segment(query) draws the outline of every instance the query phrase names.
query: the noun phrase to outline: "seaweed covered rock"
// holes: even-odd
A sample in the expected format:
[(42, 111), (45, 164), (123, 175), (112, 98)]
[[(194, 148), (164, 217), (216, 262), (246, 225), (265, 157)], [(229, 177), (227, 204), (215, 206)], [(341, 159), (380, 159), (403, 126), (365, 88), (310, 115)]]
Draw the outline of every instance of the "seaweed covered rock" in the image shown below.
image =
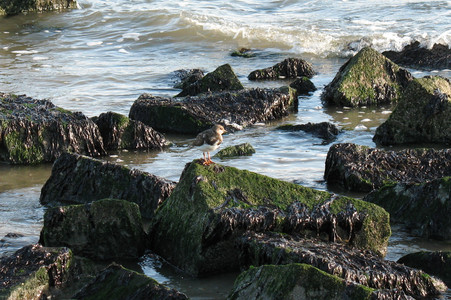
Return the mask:
[(118, 113), (109, 112), (100, 114), (101, 115), (93, 120), (97, 125), (103, 139), (104, 147), (107, 150), (130, 149), (162, 149), (168, 145), (168, 143), (163, 135), (155, 130), (139, 121), (131, 120), (127, 117)]
[(301, 76), (303, 77), (298, 78), (290, 84), (290, 87), (296, 89), (297, 93), (300, 95), (306, 95), (312, 92), (316, 91), (316, 88), (312, 81), (307, 77), (305, 76)]
[(219, 272), (224, 272), (238, 269), (236, 258), (238, 254), (234, 246), (235, 241), (246, 231), (274, 231), (290, 233), (295, 232), (310, 236), (317, 236), (325, 240), (340, 242), (357, 247), (371, 249), (384, 255), (390, 233), (389, 216), (381, 207), (359, 200), (346, 197), (336, 197), (326, 192), (318, 191), (251, 172), (216, 164), (205, 166), (193, 161), (186, 166), (174, 191), (158, 210), (152, 221), (150, 234), (152, 250), (174, 264), (192, 275), (201, 276)]
[(390, 214), (390, 218), (391, 222), (403, 224), (416, 235), (423, 237), (444, 240), (451, 240), (451, 177), (446, 177), (422, 183), (417, 183), (413, 184), (401, 183), (388, 184), (379, 189), (372, 192), (365, 196), (364, 200), (374, 203), (385, 208)]
[(241, 83), (229, 64), (226, 64), (219, 67), (214, 71), (207, 74), (198, 80), (190, 84), (185, 84), (182, 91), (175, 97), (195, 96), (201, 93), (209, 92), (232, 91), (245, 89)]
[(451, 285), (451, 251), (436, 251), (432, 252), (424, 251), (419, 252), (411, 253), (404, 256), (400, 258), (397, 262), (408, 266), (414, 268), (420, 269), (428, 273), (438, 277), (442, 279), (446, 284)]
[(439, 178), (446, 176), (451, 176), (451, 149), (438, 150), (430, 149), (410, 149), (399, 151), (389, 151), (348, 143), (344, 143), (331, 146), (327, 154), (324, 177), (329, 184), (337, 184), (349, 190), (363, 192), (368, 192), (376, 188), (379, 188), (386, 184), (399, 182), (414, 183), (418, 183)]
[(112, 264), (97, 275), (97, 277), (89, 284), (84, 287), (77, 293), (70, 298), (73, 299), (82, 299), (86, 300), (93, 299), (123, 299), (121, 300), (134, 299), (177, 300), (188, 299), (187, 296), (173, 289), (170, 289), (160, 284), (156, 281), (142, 274), (126, 269), (120, 265)]
[(155, 129), (162, 132), (167, 132), (189, 134), (196, 134), (211, 127), (215, 124), (221, 124), (225, 126), (228, 132), (238, 130), (258, 122), (264, 122), (280, 118), (287, 115), (292, 110), (297, 110), (297, 96), (294, 90), (287, 87), (273, 89), (249, 89), (233, 92), (223, 92), (195, 97), (186, 97), (179, 101), (171, 98), (165, 98), (144, 94), (139, 97), (131, 107), (129, 115), (131, 119), (138, 120)]
[(251, 49), (245, 48), (241, 48), (238, 50), (232, 51), (230, 55), (234, 57), (251, 58), (256, 56), (256, 55)]
[(375, 135), (373, 139), (376, 143), (384, 145), (390, 145), (412, 143), (436, 143), (451, 144), (451, 83), (449, 79), (437, 76), (428, 76), (423, 78), (413, 80), (407, 87), (400, 101), (387, 120), (377, 128)]
[(102, 138), (96, 124), (79, 112), (71, 112), (58, 107), (47, 100), (36, 100), (29, 97), (0, 93), (0, 161), (5, 161), (14, 164), (32, 164), (44, 162), (52, 162), (63, 153), (68, 151), (91, 156), (105, 155)]
[(47, 210), (44, 216), (44, 225), (40, 235), (40, 244), (47, 246), (68, 246), (75, 254), (94, 259), (105, 260), (116, 258), (138, 258), (144, 253), (145, 241), (141, 216), (137, 205), (123, 200), (104, 199), (83, 205), (74, 205), (51, 208)]
[(413, 78), (409, 72), (401, 68), (381, 54), (372, 48), (366, 47), (345, 63), (339, 70), (333, 81), (326, 86), (321, 96), (322, 100), (327, 103), (342, 106), (354, 107), (366, 105), (377, 105), (397, 102), (408, 83)]
[(283, 234), (270, 232), (262, 233), (249, 232), (236, 243), (241, 250), (240, 262), (243, 267), (252, 265), (257, 266), (270, 264), (283, 265), (294, 263), (299, 263), (311, 265), (327, 273), (358, 284), (377, 290), (399, 290), (410, 296), (417, 298), (436, 296), (447, 290), (446, 285), (440, 280), (429, 275), (420, 270), (413, 269), (397, 263), (380, 258), (370, 251), (352, 248), (336, 243), (326, 243), (313, 238), (309, 240), (295, 235), (288, 236)]
[(201, 79), (205, 76), (204, 72), (200, 69), (182, 69), (174, 72), (175, 74), (176, 79), (175, 81), (174, 88), (183, 89), (181, 90), (185, 89), (190, 85)]
[(40, 245), (30, 245), (16, 251), (13, 255), (0, 259), (0, 299), (47, 299), (49, 287), (59, 287), (67, 282), (69, 274), (69, 269), (72, 263), (73, 256), (71, 251), (66, 248), (58, 248), (44, 247)]
[(9, 0), (7, 1), (0, 1), (0, 15), (15, 15), (24, 12), (31, 12), (54, 11), (60, 11), (66, 9), (73, 9), (77, 8), (77, 2), (73, 0)]
[(343, 299), (370, 299), (373, 289), (354, 283), (348, 283), (343, 279), (329, 274), (310, 265), (293, 263), (286, 265), (266, 265), (258, 267), (250, 267), (250, 269), (240, 274), (235, 281), (231, 292), (228, 297), (229, 300), (240, 299), (246, 300), (251, 299), (332, 299), (340, 300)]
[(146, 218), (151, 218), (158, 207), (171, 193), (174, 188), (176, 183), (154, 175), (134, 169), (130, 169), (126, 167), (74, 154), (64, 153), (53, 165), (51, 175), (41, 190), (40, 203), (44, 205), (50, 204), (73, 203), (88, 203), (105, 198), (123, 199), (138, 204), (142, 216)]
[(451, 49), (448, 45), (438, 44), (434, 44), (431, 49), (421, 46), (419, 42), (415, 41), (410, 44), (405, 46), (401, 51), (386, 51), (382, 53), (384, 55), (394, 62), (403, 66), (424, 69), (451, 69)]
[(304, 76), (309, 78), (313, 77), (315, 73), (311, 64), (304, 60), (296, 58), (288, 58), (283, 61), (271, 67), (263, 69), (256, 70), (252, 72), (248, 75), (248, 80), (276, 79), (283, 78), (295, 78)]
[(326, 144), (334, 140), (340, 132), (339, 128), (335, 125), (329, 122), (313, 123), (308, 122), (307, 124), (302, 124), (296, 125), (288, 124), (276, 127), (277, 129), (287, 131), (302, 131), (306, 132), (323, 139)]
[(244, 143), (239, 145), (231, 146), (227, 147), (221, 150), (216, 154), (215, 153), (215, 157), (218, 157), (222, 159), (225, 158), (243, 156), (250, 156), (256, 152), (252, 145), (248, 143)]

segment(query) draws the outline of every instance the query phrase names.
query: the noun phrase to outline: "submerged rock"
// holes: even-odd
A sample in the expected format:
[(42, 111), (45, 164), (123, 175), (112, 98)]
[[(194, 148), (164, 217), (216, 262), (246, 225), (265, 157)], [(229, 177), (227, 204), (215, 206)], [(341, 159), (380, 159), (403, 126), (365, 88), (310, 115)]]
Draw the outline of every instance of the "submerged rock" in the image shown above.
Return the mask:
[(376, 143), (384, 145), (390, 145), (410, 143), (438, 143), (451, 144), (451, 83), (448, 79), (437, 76), (429, 76), (419, 79), (413, 80), (407, 87), (400, 101), (387, 120), (377, 128), (375, 135), (373, 139)]
[(209, 73), (198, 80), (188, 85), (186, 83), (183, 87), (183, 91), (179, 93), (176, 97), (195, 96), (201, 93), (212, 92), (229, 91), (240, 90), (245, 89), (241, 83), (229, 64), (226, 64), (219, 67), (215, 70), (213, 72)]
[(326, 144), (334, 140), (340, 132), (339, 128), (335, 125), (329, 122), (314, 123), (310, 123), (296, 125), (288, 124), (277, 127), (277, 129), (287, 131), (302, 131), (306, 132), (323, 139)]
[(98, 127), (103, 139), (104, 146), (106, 150), (132, 149), (158, 149), (160, 150), (169, 145), (168, 143), (163, 135), (155, 130), (139, 121), (131, 120), (127, 117), (118, 113), (108, 112), (102, 114), (94, 120)]
[(174, 88), (182, 89), (182, 90), (187, 88), (190, 85), (203, 78), (205, 74), (204, 73), (201, 69), (191, 69), (187, 70), (184, 69), (180, 70), (174, 71), (177, 78), (177, 80), (174, 86)]
[(82, 299), (86, 300), (93, 299), (120, 299), (124, 300), (139, 299), (153, 299), (157, 300), (182, 299), (188, 299), (187, 296), (173, 289), (170, 289), (160, 284), (156, 281), (142, 274), (126, 269), (119, 265), (113, 264), (108, 267), (98, 274), (96, 278), (89, 284), (84, 287), (70, 299)]
[(233, 51), (230, 55), (236, 57), (251, 58), (256, 56), (256, 55), (251, 49), (245, 48), (241, 48), (241, 49)]
[(252, 145), (248, 143), (243, 143), (243, 144), (232, 146), (227, 147), (219, 151), (214, 157), (218, 157), (222, 159), (225, 158), (243, 156), (250, 156), (256, 152)]
[(145, 124), (152, 127), (158, 131), (189, 134), (196, 134), (211, 127), (215, 124), (223, 124), (228, 131), (235, 131), (259, 122), (264, 122), (277, 119), (287, 115), (289, 111), (297, 109), (297, 96), (294, 90), (286, 87), (276, 89), (249, 89), (233, 92), (224, 92), (194, 97), (186, 97), (179, 101), (174, 99), (158, 97), (147, 94), (143, 94), (135, 101), (130, 110), (129, 118), (141, 121)]
[(36, 100), (23, 95), (19, 96), (8, 94), (0, 93), (0, 161), (5, 161), (14, 164), (31, 164), (54, 161), (63, 153), (68, 151), (91, 156), (97, 156), (106, 154), (100, 133), (96, 124), (80, 112), (70, 112), (54, 105), (49, 100)]
[(401, 68), (381, 54), (372, 48), (366, 47), (345, 63), (339, 70), (333, 81), (326, 86), (321, 96), (322, 100), (327, 103), (342, 106), (354, 107), (366, 105), (377, 105), (397, 102), (409, 81), (413, 79), (412, 75), (407, 71)]
[(54, 163), (51, 176), (44, 185), (41, 191), (40, 199), (40, 203), (44, 205), (49, 204), (74, 203), (88, 203), (105, 198), (123, 199), (138, 204), (143, 217), (148, 218), (152, 218), (156, 209), (171, 193), (174, 188), (176, 183), (154, 175), (134, 169), (130, 169), (126, 167), (74, 154), (65, 153)]
[(74, 205), (51, 208), (47, 210), (44, 216), (44, 225), (40, 235), (40, 244), (47, 246), (68, 246), (75, 254), (94, 259), (103, 260), (118, 258), (126, 259), (129, 258), (139, 258), (144, 252), (145, 245), (144, 232), (142, 226), (141, 214), (137, 205), (123, 200), (105, 199), (82, 205)]
[(411, 253), (404, 256), (399, 259), (398, 262), (413, 268), (421, 269), (428, 273), (441, 278), (446, 284), (451, 285), (451, 251), (437, 251), (433, 252), (421, 251), (419, 252)]
[(329, 184), (337, 184), (349, 190), (364, 192), (368, 192), (375, 188), (379, 188), (386, 184), (399, 182), (412, 183), (419, 183), (447, 176), (451, 176), (451, 149), (438, 150), (430, 149), (411, 149), (400, 151), (387, 151), (379, 149), (347, 143), (331, 145), (327, 155), (324, 177)]
[(247, 76), (249, 80), (275, 79), (286, 78), (295, 78), (304, 76), (309, 78), (313, 77), (315, 73), (311, 64), (304, 60), (296, 58), (288, 58), (281, 62), (271, 67), (263, 69), (256, 70), (252, 72)]
[(310, 240), (293, 235), (289, 236), (276, 233), (255, 233), (249, 232), (237, 243), (241, 251), (240, 262), (243, 267), (252, 265), (257, 266), (271, 264), (284, 265), (294, 263), (299, 263), (311, 265), (329, 274), (337, 276), (348, 281), (367, 286), (377, 290), (401, 290), (406, 294), (418, 298), (439, 295), (447, 289), (446, 285), (440, 280), (432, 277), (420, 270), (413, 269), (397, 263), (383, 259), (371, 252), (349, 247), (336, 243), (326, 243), (316, 240)]
[(23, 12), (36, 12), (49, 11), (60, 11), (66, 9), (73, 9), (78, 8), (77, 2), (73, 0), (11, 0), (7, 1), (0, 1), (0, 15), (16, 15)]
[(204, 166), (194, 162), (187, 165), (175, 190), (160, 208), (152, 221), (150, 234), (152, 250), (191, 275), (200, 276), (221, 272), (225, 272), (238, 269), (237, 257), (238, 253), (234, 246), (235, 240), (243, 235), (245, 231), (274, 231), (290, 233), (295, 232), (310, 236), (317, 236), (328, 241), (337, 241), (361, 248), (371, 249), (384, 255), (390, 233), (389, 216), (383, 209), (372, 204), (348, 197), (336, 197), (326, 192), (318, 191), (254, 173), (216, 164)]
[(402, 51), (386, 51), (382, 53), (391, 60), (400, 65), (408, 67), (427, 69), (451, 69), (451, 50), (448, 45), (438, 44), (434, 44), (432, 48), (430, 49), (421, 46), (419, 42), (416, 41), (404, 47)]
[(298, 78), (290, 84), (290, 87), (296, 89), (297, 93), (300, 95), (306, 95), (310, 93), (311, 92), (316, 91), (316, 88), (312, 81), (307, 77), (305, 76), (301, 76), (303, 77)]
[(390, 214), (390, 221), (396, 223), (402, 223), (416, 235), (423, 237), (444, 240), (451, 240), (451, 177), (445, 177), (424, 183), (407, 184), (405, 183), (389, 184), (365, 196), (364, 200), (374, 203), (385, 208)]

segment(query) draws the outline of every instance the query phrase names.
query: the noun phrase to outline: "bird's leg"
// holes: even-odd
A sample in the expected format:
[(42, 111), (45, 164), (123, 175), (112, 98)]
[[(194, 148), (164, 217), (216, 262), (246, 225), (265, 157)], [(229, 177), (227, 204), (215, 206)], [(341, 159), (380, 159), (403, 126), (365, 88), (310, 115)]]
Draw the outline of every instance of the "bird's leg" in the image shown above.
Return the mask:
[(205, 154), (205, 152), (203, 152), (203, 165), (209, 165), (207, 158)]
[(208, 156), (208, 163), (211, 164), (214, 162), (211, 160), (210, 152), (207, 152)]

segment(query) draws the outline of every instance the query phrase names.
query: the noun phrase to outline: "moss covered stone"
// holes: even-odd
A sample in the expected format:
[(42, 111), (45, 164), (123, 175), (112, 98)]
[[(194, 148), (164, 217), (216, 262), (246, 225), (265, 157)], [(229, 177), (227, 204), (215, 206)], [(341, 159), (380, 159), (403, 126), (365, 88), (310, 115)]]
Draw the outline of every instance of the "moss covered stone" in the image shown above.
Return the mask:
[(345, 63), (341, 68), (331, 83), (326, 86), (320, 98), (327, 103), (342, 106), (353, 107), (367, 105), (377, 105), (397, 102), (407, 84), (412, 78), (409, 72), (399, 67), (384, 56), (372, 48), (366, 47)]
[(421, 251), (408, 254), (400, 258), (397, 262), (413, 268), (421, 269), (430, 274), (436, 276), (440, 278), (449, 286), (451, 285), (451, 251), (436, 251), (432, 252), (426, 251)]
[(303, 77), (298, 78), (289, 85), (296, 90), (299, 95), (306, 95), (312, 92), (316, 91), (316, 88), (312, 81), (306, 76), (301, 76)]
[(151, 249), (189, 273), (198, 276), (238, 269), (237, 251), (234, 247), (234, 240), (243, 234), (244, 230), (260, 231), (301, 232), (306, 235), (321, 235), (325, 240), (338, 241), (362, 248), (368, 248), (384, 254), (390, 233), (388, 215), (382, 208), (360, 200), (344, 197), (333, 197), (329, 193), (315, 190), (247, 171), (215, 164), (206, 167), (194, 162), (187, 165), (174, 192), (157, 211), (151, 227)]
[(0, 3), (0, 15), (14, 15), (18, 14), (22, 12), (31, 12), (35, 11), (39, 12), (46, 11), (58, 11), (66, 9), (73, 9), (77, 8), (77, 2), (73, 0), (2, 0)]
[(387, 120), (377, 128), (375, 135), (373, 139), (377, 144), (387, 145), (421, 143), (434, 143), (451, 144), (451, 83), (449, 79), (437, 76), (430, 76), (413, 80), (408, 86), (397, 106)]
[(255, 150), (250, 143), (243, 143), (243, 144), (232, 146), (227, 147), (221, 150), (216, 154), (215, 153), (215, 157), (218, 157), (222, 159), (225, 158), (243, 156), (250, 156), (255, 153)]

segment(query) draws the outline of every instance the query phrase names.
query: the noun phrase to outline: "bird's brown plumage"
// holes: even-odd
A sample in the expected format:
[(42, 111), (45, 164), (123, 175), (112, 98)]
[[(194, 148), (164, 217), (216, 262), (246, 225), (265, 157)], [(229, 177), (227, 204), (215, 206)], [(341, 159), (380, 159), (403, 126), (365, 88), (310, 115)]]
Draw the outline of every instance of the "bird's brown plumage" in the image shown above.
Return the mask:
[[(217, 124), (211, 128), (204, 131), (198, 134), (193, 144), (195, 146), (202, 150), (204, 159), (204, 164), (208, 165), (212, 163), (210, 156), (210, 152), (216, 150), (222, 142), (223, 140), (222, 134), (227, 132), (222, 125)], [(208, 153), (206, 158), (205, 153)]]

